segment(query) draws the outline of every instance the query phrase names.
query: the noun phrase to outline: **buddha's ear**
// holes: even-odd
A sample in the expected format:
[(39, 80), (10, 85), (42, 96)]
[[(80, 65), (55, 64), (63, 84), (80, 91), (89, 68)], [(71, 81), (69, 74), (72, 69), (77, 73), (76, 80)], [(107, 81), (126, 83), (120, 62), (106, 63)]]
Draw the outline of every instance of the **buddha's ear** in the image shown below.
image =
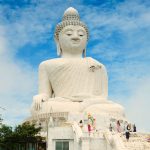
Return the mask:
[(86, 46), (85, 49), (83, 51), (83, 57), (86, 57)]
[(61, 57), (62, 51), (60, 47), (59, 41), (55, 38), (56, 45), (57, 49), (57, 54), (59, 57), (60, 55)]

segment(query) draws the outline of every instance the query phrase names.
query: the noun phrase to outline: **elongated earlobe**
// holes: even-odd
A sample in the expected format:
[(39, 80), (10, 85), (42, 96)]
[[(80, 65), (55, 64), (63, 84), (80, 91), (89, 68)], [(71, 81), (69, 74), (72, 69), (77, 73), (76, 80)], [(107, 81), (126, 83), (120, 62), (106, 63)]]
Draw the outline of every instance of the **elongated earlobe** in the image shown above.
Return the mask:
[(60, 47), (60, 44), (57, 42), (56, 46), (57, 44), (57, 55), (60, 56), (62, 55), (62, 51)]
[(86, 57), (86, 47), (83, 51), (83, 57)]
[(60, 56), (62, 55), (62, 51), (60, 47), (59, 41), (55, 38), (56, 45), (57, 49), (57, 55)]

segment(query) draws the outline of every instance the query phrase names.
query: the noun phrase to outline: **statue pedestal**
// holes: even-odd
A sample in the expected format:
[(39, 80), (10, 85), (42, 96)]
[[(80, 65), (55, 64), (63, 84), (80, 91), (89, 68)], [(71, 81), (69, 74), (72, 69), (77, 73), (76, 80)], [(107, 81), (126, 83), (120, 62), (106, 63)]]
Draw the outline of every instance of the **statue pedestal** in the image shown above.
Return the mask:
[[(106, 102), (96, 104), (89, 106), (82, 112), (76, 111), (78, 112), (72, 111), (71, 113), (71, 108), (64, 108), (70, 110), (67, 112), (62, 112), (60, 111), (56, 112), (56, 110), (50, 107), (47, 113), (43, 113), (45, 109), (41, 109), (41, 111), (36, 112), (30, 119), (30, 121), (34, 123), (36, 122), (37, 126), (40, 123), (46, 136), (48, 146), (48, 150), (56, 150), (56, 147), (63, 146), (61, 145), (69, 146), (69, 150), (99, 150), (99, 147), (102, 147), (103, 150), (112, 150), (112, 146), (108, 142), (104, 136), (104, 132), (109, 129), (109, 127), (110, 123), (111, 123), (115, 131), (116, 129), (116, 124), (117, 120), (122, 120), (122, 122), (125, 122), (126, 120), (124, 116), (124, 112), (122, 107), (118, 104), (116, 104), (110, 101), (104, 101)], [(84, 121), (83, 122), (83, 126), (82, 129), (79, 125), (80, 120)], [(88, 126), (89, 122), (91, 126), (91, 130), (89, 134), (88, 127)], [(46, 106), (46, 103), (43, 105)], [(95, 119), (95, 122), (92, 121)], [(72, 105), (73, 107), (73, 103), (72, 101)]]
[[(97, 112), (96, 108), (93, 112), (76, 113), (62, 112), (53, 112), (45, 114), (40, 114), (33, 116), (27, 120), (29, 121), (37, 124), (38, 127), (39, 124), (42, 126), (42, 130), (41, 135), (46, 137), (48, 146), (48, 150), (57, 150), (55, 149), (62, 146), (66, 146), (66, 150), (99, 150), (100, 147), (103, 150), (127, 150), (129, 146), (130, 148), (132, 145), (132, 139), (127, 142), (126, 141), (125, 136), (122, 134), (124, 133), (123, 129), (126, 120), (121, 113), (117, 115), (117, 113), (110, 113), (112, 114)], [(90, 113), (91, 117), (94, 117), (96, 120), (95, 129), (91, 128), (92, 129), (89, 133), (88, 129), (88, 125), (89, 113)], [(121, 125), (122, 129), (122, 131), (120, 134), (116, 129), (116, 124), (117, 120), (120, 120)], [(137, 150), (141, 148), (137, 146), (139, 145), (144, 146), (144, 144), (147, 144), (147, 150), (150, 148), (150, 144), (149, 146), (146, 142), (144, 143), (138, 143), (141, 141), (137, 141), (136, 145), (137, 149)], [(111, 123), (113, 128), (112, 132), (109, 131), (109, 123)], [(135, 133), (133, 137), (131, 135), (130, 139), (135, 137), (135, 141), (136, 139), (135, 135), (137, 136), (137, 138), (139, 133)], [(80, 120), (83, 120), (83, 126), (81, 127), (79, 123)], [(144, 133), (142, 136), (143, 136), (144, 139)], [(139, 139), (141, 136), (140, 134)]]
[(62, 126), (60, 127), (52, 127), (51, 129), (51, 126), (48, 130), (48, 150), (56, 150), (56, 147), (61, 147), (59, 148), (66, 146), (64, 147), (69, 147), (69, 150), (75, 150), (74, 147), (74, 138), (73, 131), (71, 126)]
[[(99, 150), (100, 146), (102, 150), (112, 150), (112, 146), (111, 145), (106, 139), (104, 135), (106, 130), (107, 132), (108, 130), (109, 125), (110, 121), (109, 118), (105, 116), (105, 117), (101, 115), (100, 114), (95, 117), (97, 121), (98, 125), (98, 127), (96, 124), (96, 129), (91, 131), (89, 134), (88, 129), (88, 121), (87, 114), (83, 113), (68, 113), (62, 112), (64, 113), (51, 113), (51, 115), (53, 119), (51, 120), (49, 117), (48, 130), (48, 150), (56, 150), (56, 147), (65, 146), (65, 147), (69, 146), (69, 149), (67, 150)], [(83, 127), (81, 128), (78, 123), (81, 120), (83, 120)]]
[(107, 150), (107, 145), (105, 140), (103, 136), (101, 135), (100, 135), (96, 137), (90, 136), (87, 134), (83, 132), (83, 135), (80, 137), (76, 136), (78, 135), (78, 132), (75, 130), (74, 130), (72, 125), (70, 126), (57, 127), (49, 128), (48, 133), (49, 133), (48, 140), (48, 150), (57, 150), (55, 149), (62, 146), (64, 147), (68, 147), (70, 148), (65, 150), (99, 150), (100, 147), (103, 150)]

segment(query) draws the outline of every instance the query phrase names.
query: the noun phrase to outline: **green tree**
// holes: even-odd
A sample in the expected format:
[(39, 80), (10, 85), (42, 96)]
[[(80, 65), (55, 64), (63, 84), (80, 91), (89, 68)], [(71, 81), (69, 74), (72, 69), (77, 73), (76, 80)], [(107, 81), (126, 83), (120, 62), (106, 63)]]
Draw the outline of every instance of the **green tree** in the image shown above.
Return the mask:
[(21, 125), (16, 126), (14, 130), (14, 136), (18, 136), (16, 137), (20, 138), (35, 137), (37, 137), (37, 134), (40, 132), (41, 128), (42, 127), (35, 127), (35, 125), (33, 124), (31, 124), (27, 122), (26, 122)]
[(1, 143), (5, 141), (5, 140), (13, 135), (12, 127), (2, 124), (0, 128), (0, 141)]
[(42, 137), (38, 136), (39, 131), (40, 133), (41, 127), (35, 127), (35, 125), (33, 124), (31, 124), (27, 122), (25, 123), (24, 123), (15, 127), (13, 131), (12, 127), (2, 124), (0, 128), (0, 146), (3, 147), (5, 145), (9, 145), (9, 149), (14, 150), (19, 149), (16, 147), (20, 147), (20, 144), (23, 149), (27, 149), (26, 148), (28, 144), (29, 143), (33, 143), (31, 142), (35, 143), (39, 141), (42, 141)]

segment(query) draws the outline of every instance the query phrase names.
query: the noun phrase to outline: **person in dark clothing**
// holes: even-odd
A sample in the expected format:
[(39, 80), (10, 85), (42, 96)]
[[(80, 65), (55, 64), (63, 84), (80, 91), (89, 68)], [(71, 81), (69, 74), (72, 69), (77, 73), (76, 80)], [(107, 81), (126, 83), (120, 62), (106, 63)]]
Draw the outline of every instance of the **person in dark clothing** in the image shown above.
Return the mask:
[(128, 143), (130, 136), (130, 131), (131, 129), (129, 123), (126, 128), (126, 132), (125, 133), (127, 141)]
[(133, 132), (136, 132), (136, 127), (134, 123), (133, 128)]
[(110, 122), (109, 131), (112, 132), (113, 128), (111, 123)]
[(80, 128), (83, 128), (83, 121), (81, 120), (80, 119), (79, 124)]

